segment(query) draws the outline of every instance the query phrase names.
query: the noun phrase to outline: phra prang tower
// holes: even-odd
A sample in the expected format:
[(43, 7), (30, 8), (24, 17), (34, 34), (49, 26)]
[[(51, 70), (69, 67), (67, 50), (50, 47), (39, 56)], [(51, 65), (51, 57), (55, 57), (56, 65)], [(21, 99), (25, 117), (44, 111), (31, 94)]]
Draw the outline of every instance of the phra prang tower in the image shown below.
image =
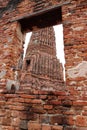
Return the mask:
[(34, 87), (34, 89), (51, 90), (59, 90), (63, 89), (64, 84), (63, 75), (63, 69), (62, 65), (57, 58), (56, 53), (56, 48), (55, 35), (54, 28), (52, 27), (49, 27), (35, 31), (33, 31), (31, 36), (29, 44), (27, 49), (26, 54), (23, 65), (22, 71), (21, 82), (28, 85), (28, 88), (30, 85), (30, 89), (32, 86), (32, 90)]

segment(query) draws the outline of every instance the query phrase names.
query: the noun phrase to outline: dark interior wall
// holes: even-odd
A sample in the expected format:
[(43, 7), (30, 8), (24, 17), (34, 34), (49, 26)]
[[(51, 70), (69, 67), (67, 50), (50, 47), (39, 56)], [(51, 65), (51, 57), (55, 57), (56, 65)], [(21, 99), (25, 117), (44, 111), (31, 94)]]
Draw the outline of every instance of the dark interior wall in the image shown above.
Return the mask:
[(33, 15), (29, 17), (24, 18), (19, 20), (20, 25), (21, 23), (22, 33), (24, 31), (25, 32), (34, 31), (34, 27), (38, 29), (47, 27), (56, 25), (62, 23), (62, 10), (60, 6), (59, 8), (58, 8), (45, 12), (42, 13), (34, 16), (35, 15)]

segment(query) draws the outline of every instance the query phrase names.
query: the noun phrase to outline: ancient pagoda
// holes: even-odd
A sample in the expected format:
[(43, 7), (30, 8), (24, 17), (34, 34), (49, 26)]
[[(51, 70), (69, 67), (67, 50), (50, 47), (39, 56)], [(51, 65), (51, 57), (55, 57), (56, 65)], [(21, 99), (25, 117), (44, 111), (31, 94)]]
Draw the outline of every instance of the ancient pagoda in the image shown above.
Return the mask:
[(33, 31), (31, 36), (29, 44), (27, 49), (26, 54), (23, 65), (22, 72), (22, 76), (21, 81), (22, 83), (26, 83), (31, 86), (33, 87), (31, 88), (42, 89), (53, 90), (54, 88), (57, 89), (61, 88), (61, 84), (62, 86), (64, 82), (63, 79), (63, 70), (62, 65), (57, 58), (56, 54), (56, 50), (55, 33), (53, 27), (46, 27), (46, 28), (38, 30), (39, 31)]

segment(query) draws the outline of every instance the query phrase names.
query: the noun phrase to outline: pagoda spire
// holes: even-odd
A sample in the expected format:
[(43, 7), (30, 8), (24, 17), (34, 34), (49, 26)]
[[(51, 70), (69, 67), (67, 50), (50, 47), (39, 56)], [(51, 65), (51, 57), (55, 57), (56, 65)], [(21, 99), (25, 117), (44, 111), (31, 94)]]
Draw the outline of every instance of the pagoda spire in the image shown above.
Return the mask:
[(29, 54), (37, 50), (38, 51), (44, 52), (50, 54), (50, 55), (54, 55), (55, 57), (56, 53), (56, 48), (55, 35), (54, 28), (52, 27), (46, 27), (48, 28), (41, 29), (37, 31), (35, 31), (33, 32), (30, 40), (29, 45), (26, 52), (27, 52), (26, 55), (27, 56), (31, 55)]
[[(28, 82), (30, 78), (30, 76), (34, 78), (36, 77), (37, 79), (38, 80), (42, 79), (43, 81), (48, 80), (48, 81), (46, 81), (47, 83), (50, 80), (52, 81), (56, 81), (57, 83), (62, 82), (63, 84), (63, 69), (62, 65), (59, 61), (56, 56), (56, 50), (55, 33), (53, 27), (46, 27), (48, 28), (41, 29), (37, 31), (32, 32), (32, 33), (29, 44), (27, 49), (25, 58), (23, 66), (23, 70), (25, 73), (25, 75), (24, 80), (25, 78), (26, 82)], [(54, 83), (53, 84), (54, 86)]]

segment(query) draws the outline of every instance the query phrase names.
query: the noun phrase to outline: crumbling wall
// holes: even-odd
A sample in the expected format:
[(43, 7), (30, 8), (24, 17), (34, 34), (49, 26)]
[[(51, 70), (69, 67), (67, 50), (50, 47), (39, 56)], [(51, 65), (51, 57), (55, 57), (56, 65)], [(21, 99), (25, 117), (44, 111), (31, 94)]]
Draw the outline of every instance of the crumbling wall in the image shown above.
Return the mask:
[(74, 122), (73, 123), (73, 129), (83, 130), (87, 129), (87, 116), (86, 112), (87, 104), (86, 106), (87, 101), (86, 96), (87, 98), (87, 92), (86, 94), (87, 86), (87, 76), (86, 67), (87, 61), (86, 57), (87, 53), (86, 49), (87, 37), (87, 27), (86, 29), (87, 23), (87, 17), (86, 19), (87, 11), (87, 2), (84, 0), (82, 1), (74, 1), (70, 2), (73, 4), (69, 4), (67, 8), (67, 6), (63, 6), (63, 17), (64, 35), (65, 55), (66, 63), (66, 87), (69, 92), (70, 95), (69, 98), (72, 102), (72, 106), (70, 112), (70, 114)]
[[(63, 91), (50, 91), (36, 90), (32, 90), (29, 86), (21, 85), (21, 90), (14, 91), (10, 90), (6, 92), (5, 90), (0, 96), (0, 129), (5, 130), (29, 130), (27, 129), (32, 130), (30, 129), (37, 130), (35, 129), (39, 130), (38, 124), (40, 125), (44, 125), (47, 129), (49, 128), (52, 130), (62, 130), (63, 128), (62, 124), (65, 122), (65, 123), (69, 123), (69, 117), (71, 116), (67, 116), (67, 117), (63, 115), (66, 111), (66, 107), (64, 107), (68, 104), (64, 101), (67, 97), (66, 93)], [(33, 126), (32, 128), (32, 123), (36, 124), (36, 126)], [(67, 111), (68, 113), (68, 110)]]
[[(87, 59), (86, 57), (87, 53), (86, 49), (87, 35), (87, 4), (86, 0), (81, 0), (77, 1), (73, 0), (59, 1), (54, 0), (46, 1), (42, 0), (42, 4), (40, 4), (38, 0), (35, 1), (31, 0), (18, 1), (14, 0), (14, 2), (10, 0), (8, 1), (3, 1), (7, 3), (0, 4), (0, 8), (0, 55), (1, 53), (0, 60), (0, 130), (25, 130), (30, 129), (28, 130), (34, 129), (33, 130), (37, 129), (37, 130), (41, 129), (62, 130), (87, 130), (87, 92), (86, 94), (87, 86), (87, 78), (86, 69)], [(18, 20), (22, 19), (26, 16), (27, 17), (34, 12), (36, 13), (41, 10), (56, 6), (57, 5), (62, 5), (62, 21), (64, 28), (64, 43), (65, 47), (66, 69), (66, 89), (58, 92), (43, 91), (37, 90), (32, 90), (27, 86), (20, 85), (20, 90), (14, 89), (10, 90), (6, 88), (6, 84), (9, 79), (13, 81), (17, 80), (15, 77), (16, 69), (18, 65), (21, 54), (23, 50), (22, 46), (23, 44), (23, 38)], [(44, 7), (39, 8), (38, 3)], [(39, 126), (40, 127), (36, 126), (39, 122)], [(36, 127), (32, 128), (32, 125)], [(49, 124), (48, 126), (45, 124)]]

